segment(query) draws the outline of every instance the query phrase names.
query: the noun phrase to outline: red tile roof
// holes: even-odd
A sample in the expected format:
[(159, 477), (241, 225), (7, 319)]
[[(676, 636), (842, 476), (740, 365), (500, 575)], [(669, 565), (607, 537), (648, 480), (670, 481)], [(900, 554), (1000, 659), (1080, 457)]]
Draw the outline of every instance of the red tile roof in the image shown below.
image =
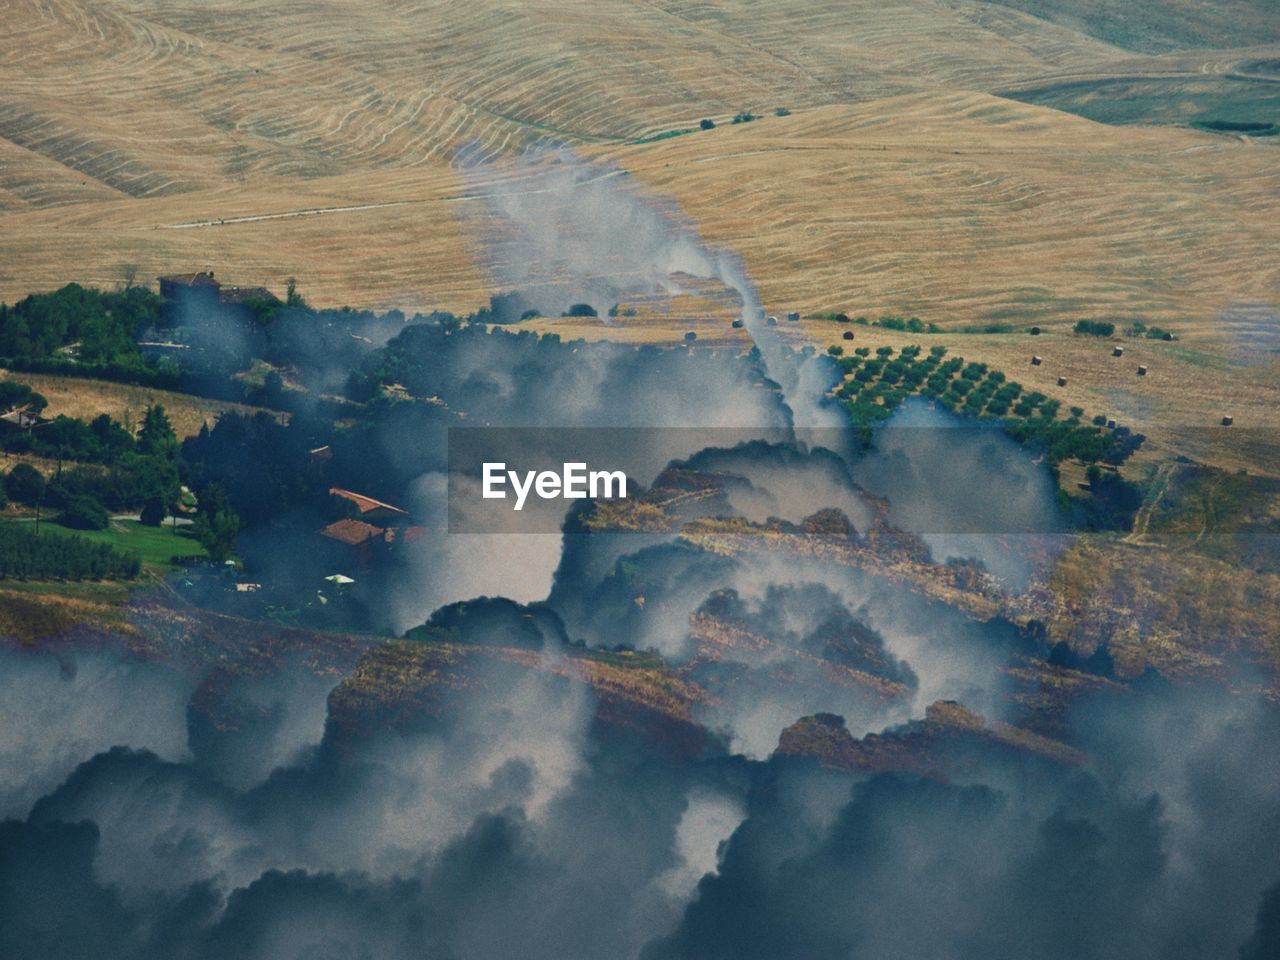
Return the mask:
[(390, 511), (397, 514), (407, 516), (407, 512), (399, 508), (367, 496), (336, 487), (331, 487), (329, 493), (332, 495), (344, 498), (355, 504), (363, 515), (380, 509)]
[(355, 519), (343, 519), (330, 524), (319, 531), (321, 535), (352, 546), (356, 546), (373, 539), (382, 537), (385, 533), (384, 529)]

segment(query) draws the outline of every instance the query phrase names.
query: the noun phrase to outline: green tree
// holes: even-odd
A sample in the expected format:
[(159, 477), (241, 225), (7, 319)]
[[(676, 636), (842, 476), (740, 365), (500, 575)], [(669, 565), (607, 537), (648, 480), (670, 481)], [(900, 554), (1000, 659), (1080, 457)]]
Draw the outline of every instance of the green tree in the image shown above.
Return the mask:
[(101, 450), (104, 461), (109, 463), (126, 453), (131, 452), (134, 447), (134, 438), (123, 426), (104, 413), (95, 418), (89, 426)]
[(88, 530), (105, 530), (109, 524), (109, 515), (106, 509), (97, 501), (89, 497), (78, 496), (71, 498), (57, 519), (60, 525), (75, 529)]
[(178, 442), (175, 433), (162, 405), (158, 403), (147, 408), (137, 440), (138, 452), (144, 455), (158, 455), (177, 456)]
[(200, 495), (199, 512), (192, 526), (192, 533), (215, 563), (221, 563), (228, 559), (234, 551), (236, 537), (240, 527), (240, 520), (221, 485), (215, 483), (209, 485)]
[(292, 308), (308, 309), (308, 305), (304, 299), (297, 291), (297, 283), (296, 279), (291, 277), (287, 282), (285, 305)]
[(28, 385), (8, 380), (0, 381), (0, 409), (8, 410), (22, 408), (38, 415), (47, 407), (47, 400), (40, 394), (32, 390)]
[(21, 462), (14, 466), (5, 480), (5, 489), (10, 500), (32, 505), (42, 499), (46, 486), (44, 477), (33, 467), (29, 463)]
[(140, 521), (145, 525), (158, 528), (164, 520), (168, 513), (165, 502), (160, 496), (154, 496), (147, 499), (141, 510)]

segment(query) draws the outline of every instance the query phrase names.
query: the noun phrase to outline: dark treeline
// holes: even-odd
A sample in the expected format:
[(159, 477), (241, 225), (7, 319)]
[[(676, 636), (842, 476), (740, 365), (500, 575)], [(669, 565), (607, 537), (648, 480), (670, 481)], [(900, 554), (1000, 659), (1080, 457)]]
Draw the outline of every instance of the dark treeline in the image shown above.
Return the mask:
[(18, 524), (0, 524), (0, 578), (85, 580), (132, 579), (140, 573), (140, 561), (136, 555), (120, 552), (105, 544), (95, 544), (79, 536), (59, 535), (36, 535)]

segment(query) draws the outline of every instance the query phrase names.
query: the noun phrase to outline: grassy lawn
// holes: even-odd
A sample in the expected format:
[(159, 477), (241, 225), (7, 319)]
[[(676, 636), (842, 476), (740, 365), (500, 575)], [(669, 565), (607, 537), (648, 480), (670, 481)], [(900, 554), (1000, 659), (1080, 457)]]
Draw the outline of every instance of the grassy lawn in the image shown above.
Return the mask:
[[(206, 556), (205, 550), (191, 535), (188, 528), (180, 526), (175, 530), (167, 523), (158, 528), (146, 526), (135, 520), (112, 520), (107, 529), (98, 531), (71, 530), (50, 521), (41, 521), (40, 535), (79, 536), (96, 543), (105, 543), (120, 550), (137, 554), (146, 570), (164, 574), (177, 569), (170, 559), (175, 556)], [(35, 524), (31, 518), (11, 522)]]

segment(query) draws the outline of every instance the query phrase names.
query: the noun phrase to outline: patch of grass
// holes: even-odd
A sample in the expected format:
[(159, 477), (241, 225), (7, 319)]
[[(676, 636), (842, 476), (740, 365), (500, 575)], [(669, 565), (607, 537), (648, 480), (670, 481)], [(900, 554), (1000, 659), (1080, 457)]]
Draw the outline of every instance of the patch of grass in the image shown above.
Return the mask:
[[(179, 568), (171, 562), (173, 557), (207, 557), (205, 550), (194, 538), (186, 527), (173, 528), (167, 523), (158, 528), (146, 526), (135, 520), (113, 520), (107, 529), (98, 531), (72, 531), (50, 521), (41, 521), (40, 536), (79, 536), (93, 543), (104, 543), (123, 551), (137, 554), (145, 569), (164, 575)], [(11, 522), (34, 525), (34, 520), (24, 519)]]
[(119, 629), (122, 625), (119, 603), (127, 596), (126, 588), (117, 584), (38, 582), (24, 582), (0, 580), (0, 636), (14, 639), (23, 644), (32, 644), (47, 638), (63, 635), (75, 628)]
[(41, 597), (59, 597), (96, 603), (113, 604), (121, 602), (128, 598), (130, 585), (117, 581), (52, 581), (4, 579), (1, 593), (15, 593)]
[(1242, 363), (1217, 355), (1185, 347), (1169, 346), (1165, 345), (1162, 350), (1189, 365), (1206, 369), (1219, 370), (1226, 370), (1242, 365)]
[(695, 132), (695, 128), (679, 128), (665, 131), (655, 135), (638, 139), (632, 142), (636, 144), (646, 144), (674, 138)]
[(146, 407), (158, 402), (162, 404), (179, 438), (195, 434), (205, 422), (212, 424), (223, 410), (237, 410), (244, 413), (253, 413), (263, 409), (242, 404), (206, 399), (182, 393), (98, 380), (39, 373), (17, 373), (0, 370), (0, 379), (17, 381), (29, 385), (49, 401), (47, 416), (61, 414), (89, 421), (101, 413), (106, 413), (127, 426), (138, 426)]
[(999, 323), (989, 323), (981, 326), (973, 327), (958, 328), (953, 332), (964, 334), (1001, 334), (1014, 332), (1015, 328), (1013, 324), (1009, 323), (997, 322)]
[(1216, 132), (1234, 132), (1243, 133), (1253, 136), (1269, 136), (1280, 134), (1280, 128), (1275, 123), (1255, 121), (1213, 120), (1195, 120), (1191, 125), (1198, 128)]
[(613, 666), (640, 669), (657, 669), (666, 667), (666, 663), (659, 654), (647, 651), (625, 650), (612, 651), (586, 647), (570, 647), (567, 651), (568, 656), (576, 659), (593, 661)]
[(1280, 95), (1266, 84), (1230, 77), (1185, 77), (1124, 77), (1070, 82), (1008, 93), (1011, 98), (1071, 112), (1095, 121), (1114, 125), (1160, 123), (1189, 125), (1206, 131), (1243, 133), (1252, 136), (1269, 136), (1279, 131), (1271, 120), (1280, 105)]

